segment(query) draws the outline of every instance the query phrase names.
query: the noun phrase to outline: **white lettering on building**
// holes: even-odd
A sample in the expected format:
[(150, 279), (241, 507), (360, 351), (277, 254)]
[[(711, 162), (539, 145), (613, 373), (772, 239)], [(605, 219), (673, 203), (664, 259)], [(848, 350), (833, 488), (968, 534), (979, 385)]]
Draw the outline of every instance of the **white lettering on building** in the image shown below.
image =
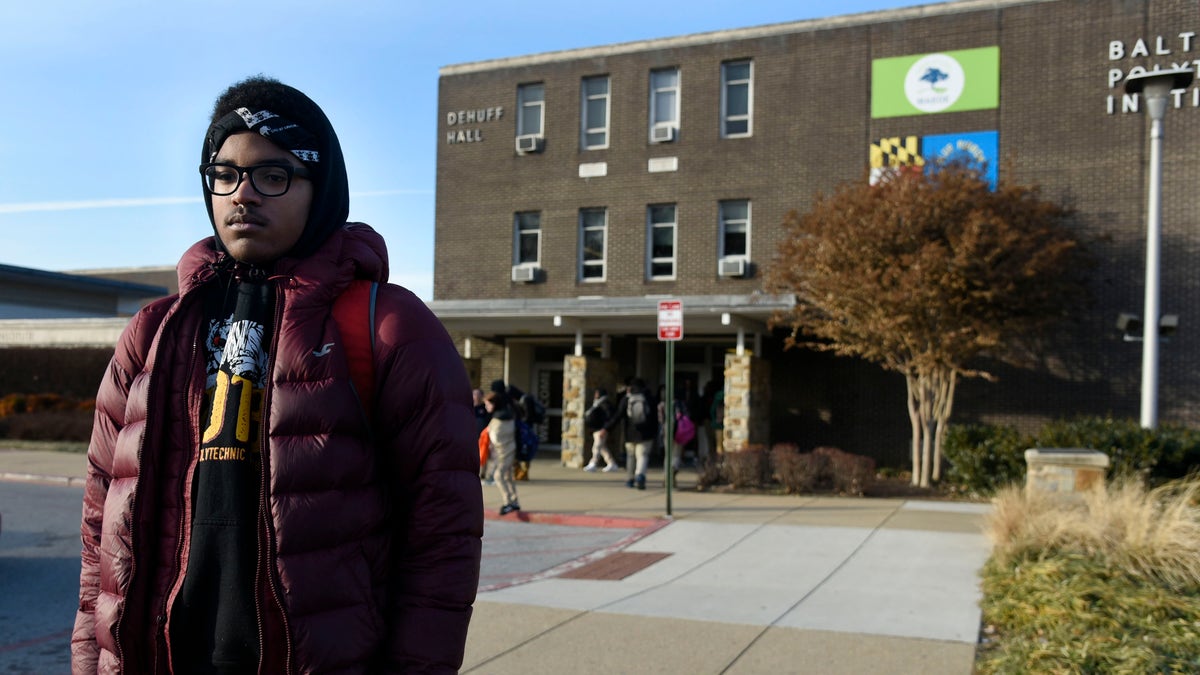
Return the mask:
[[(483, 108), (451, 111), (446, 113), (446, 121), (448, 128), (462, 125), (481, 124), (500, 120), (503, 116), (503, 107), (495, 106)], [(478, 142), (483, 140), (482, 128), (472, 128), (470, 129), (452, 129), (446, 132), (446, 144), (456, 144)]]
[[(1108, 69), (1106, 78), (1109, 91), (1123, 86), (1123, 82), (1131, 76), (1139, 75), (1148, 71), (1187, 68), (1200, 72), (1200, 57), (1190, 58), (1195, 45), (1196, 31), (1184, 31), (1172, 36), (1154, 35), (1153, 39), (1139, 38), (1130, 43), (1120, 40), (1109, 40), (1107, 52), (1110, 63), (1129, 59), (1163, 57), (1148, 66), (1140, 64), (1127, 66), (1116, 64)], [(1121, 113), (1138, 113), (1140, 96), (1111, 91), (1106, 98), (1106, 112), (1110, 115)], [(1200, 107), (1200, 89), (1193, 88), (1189, 90), (1177, 90), (1172, 92), (1172, 103), (1176, 109), (1187, 107)], [(1200, 85), (1200, 76), (1195, 84)]]

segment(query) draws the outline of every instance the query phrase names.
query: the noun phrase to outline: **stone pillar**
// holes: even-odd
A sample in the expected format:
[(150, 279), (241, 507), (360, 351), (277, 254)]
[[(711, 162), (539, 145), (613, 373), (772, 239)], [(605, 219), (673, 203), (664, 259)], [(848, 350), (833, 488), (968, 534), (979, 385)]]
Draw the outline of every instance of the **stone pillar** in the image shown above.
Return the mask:
[(581, 469), (589, 457), (592, 439), (584, 424), (584, 414), (591, 404), (592, 393), (596, 387), (603, 387), (610, 392), (610, 400), (617, 382), (618, 364), (614, 360), (583, 356), (566, 356), (564, 360), (561, 441), (561, 465)]
[(1110, 460), (1106, 454), (1095, 450), (1079, 448), (1038, 448), (1025, 450), (1025, 458), (1027, 465), (1026, 489), (1066, 495), (1071, 495), (1104, 485), (1106, 475)]
[(724, 448), (726, 452), (743, 450), (749, 444), (769, 445), (771, 392), (770, 381), (770, 364), (766, 361), (748, 354), (739, 355), (731, 353), (726, 355), (724, 372), (725, 386)]

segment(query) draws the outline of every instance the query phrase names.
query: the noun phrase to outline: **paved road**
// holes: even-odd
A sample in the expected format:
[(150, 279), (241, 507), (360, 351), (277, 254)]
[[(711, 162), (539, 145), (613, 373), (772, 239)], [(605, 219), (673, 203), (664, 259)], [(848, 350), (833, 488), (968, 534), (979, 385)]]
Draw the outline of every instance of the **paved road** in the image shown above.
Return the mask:
[[(57, 485), (0, 481), (0, 514), (3, 520), (0, 535), (0, 675), (69, 673), (69, 640), (77, 598), (79, 566), (79, 524), (82, 488)], [(488, 520), (485, 524), (480, 591), (501, 589), (536, 579), (548, 572), (596, 553), (602, 553), (635, 541), (642, 531), (634, 528), (603, 528)]]
[(0, 672), (8, 675), (69, 673), (69, 639), (77, 601), (79, 570), (79, 525), (82, 491), (79, 487), (7, 482), (0, 482), (0, 513), (2, 517), (0, 536)]

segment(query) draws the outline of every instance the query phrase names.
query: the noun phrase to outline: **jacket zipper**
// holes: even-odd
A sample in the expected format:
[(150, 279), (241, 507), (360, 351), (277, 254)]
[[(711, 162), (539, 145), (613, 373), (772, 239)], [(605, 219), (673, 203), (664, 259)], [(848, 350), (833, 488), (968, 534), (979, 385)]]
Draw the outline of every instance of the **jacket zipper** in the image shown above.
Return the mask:
[[(162, 620), (160, 629), (163, 633), (163, 642), (167, 645), (168, 663), (168, 672), (173, 672), (170, 654), (168, 611), (171, 601), (186, 578), (186, 567), (184, 563), (184, 552), (190, 540), (192, 501), (186, 499), (187, 485), (192, 479), (197, 459), (196, 449), (199, 443), (199, 403), (192, 403), (192, 388), (189, 383), (188, 389), (189, 395), (188, 418), (192, 452), (183, 474), (182, 482), (178, 486), (181, 507), (178, 525), (179, 529), (175, 554), (175, 577), (160, 609)], [(188, 361), (189, 382), (195, 377), (198, 338), (194, 339)], [(156, 663), (155, 673), (159, 672)]]
[[(128, 667), (124, 651), (124, 644), (121, 638), (123, 624), (131, 592), (134, 588), (138, 569), (137, 526), (138, 495), (142, 487), (139, 474), (138, 483), (135, 487), (130, 503), (128, 528), (131, 557), (128, 589), (116, 620), (113, 635), (118, 661), (124, 669)], [(149, 417), (150, 402), (155, 400), (154, 389), (157, 379), (152, 368), (147, 375), (146, 393), (147, 399), (147, 421), (138, 447), (136, 464), (140, 469), (144, 460), (146, 438), (152, 430)], [(184, 301), (182, 293), (156, 330), (157, 345), (153, 355), (153, 363), (158, 365), (164, 346), (161, 336), (175, 317)], [(165, 611), (154, 618), (157, 624), (156, 631), (166, 631)], [(201, 270), (194, 277), (197, 286), (208, 279)], [(155, 645), (153, 671), (157, 673), (159, 652)], [(195, 339), (192, 343), (192, 359), (188, 359), (191, 364), (195, 354)], [(160, 616), (163, 620), (158, 622)]]
[[(266, 371), (268, 379), (264, 384), (258, 433), (260, 446), (260, 486), (259, 509), (263, 542), (258, 548), (258, 561), (255, 568), (266, 575), (266, 583), (277, 606), (283, 625), (283, 636), (285, 648), (284, 673), (292, 673), (292, 647), (287, 613), (282, 601), (274, 563), (274, 538), (269, 506), (270, 450), (268, 428), (274, 369), (278, 348), (284, 308), (284, 297), (283, 284), (288, 283), (288, 279), (282, 279), (276, 287), (276, 302), (270, 349)], [(264, 612), (259, 595), (256, 590), (255, 598), (260, 650), (260, 673), (266, 661), (268, 648), (265, 637)]]

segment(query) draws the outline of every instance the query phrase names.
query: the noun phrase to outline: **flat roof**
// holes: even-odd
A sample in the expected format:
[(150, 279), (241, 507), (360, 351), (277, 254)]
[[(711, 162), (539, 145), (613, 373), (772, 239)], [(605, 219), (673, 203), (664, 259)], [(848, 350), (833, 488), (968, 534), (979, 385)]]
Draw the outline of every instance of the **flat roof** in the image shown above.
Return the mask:
[(168, 295), (170, 291), (165, 287), (114, 280), (10, 265), (0, 264), (0, 281), (17, 281), (70, 290), (96, 293), (105, 292), (136, 297), (156, 297)]
[(925, 4), (908, 7), (765, 25), (754, 27), (722, 30), (678, 36), (556, 51), (443, 66), (439, 70), (439, 76), (449, 76), (580, 59), (611, 56), (650, 50), (686, 47), (739, 40), (850, 27), (977, 11), (998, 10), (1013, 6), (1051, 2), (1059, 0), (954, 0), (948, 2)]

